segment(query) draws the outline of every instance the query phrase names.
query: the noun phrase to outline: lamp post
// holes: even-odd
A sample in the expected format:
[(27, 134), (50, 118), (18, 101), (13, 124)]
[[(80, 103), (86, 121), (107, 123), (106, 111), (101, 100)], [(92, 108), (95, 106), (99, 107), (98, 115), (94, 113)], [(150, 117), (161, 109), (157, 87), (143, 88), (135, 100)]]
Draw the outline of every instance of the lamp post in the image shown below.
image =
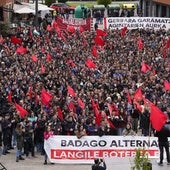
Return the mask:
[(37, 29), (39, 25), (38, 20), (38, 0), (36, 0), (35, 5), (35, 23), (36, 29)]

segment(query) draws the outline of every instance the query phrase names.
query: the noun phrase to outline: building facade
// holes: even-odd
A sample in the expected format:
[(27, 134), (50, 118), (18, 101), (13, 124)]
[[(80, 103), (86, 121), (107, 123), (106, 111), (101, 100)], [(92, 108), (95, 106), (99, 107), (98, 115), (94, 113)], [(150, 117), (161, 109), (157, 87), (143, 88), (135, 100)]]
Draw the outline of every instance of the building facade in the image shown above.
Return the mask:
[(170, 0), (140, 0), (140, 4), (143, 16), (144, 17), (164, 17), (169, 18), (170, 16)]
[(11, 20), (13, 12), (13, 4), (17, 2), (29, 2), (29, 0), (0, 0), (0, 22), (11, 22)]

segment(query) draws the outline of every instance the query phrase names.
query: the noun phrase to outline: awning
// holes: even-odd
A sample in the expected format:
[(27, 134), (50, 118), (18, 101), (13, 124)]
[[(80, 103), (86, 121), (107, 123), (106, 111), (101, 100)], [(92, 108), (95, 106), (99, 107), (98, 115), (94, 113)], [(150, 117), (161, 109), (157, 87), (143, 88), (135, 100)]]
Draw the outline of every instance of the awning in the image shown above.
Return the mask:
[[(38, 11), (43, 11), (52, 10), (53, 12), (54, 9), (42, 4), (38, 4)], [(35, 10), (36, 6), (36, 4), (34, 3), (25, 3), (23, 2), (22, 4), (27, 6), (32, 9)]]
[[(24, 14), (31, 13), (35, 14), (36, 8), (35, 10), (36, 6), (35, 8), (35, 2), (34, 4), (28, 3), (22, 3), (22, 5), (14, 4), (13, 8), (14, 12), (15, 13)], [(42, 4), (38, 4), (38, 11), (50, 11), (54, 10), (54, 9)]]
[(24, 5), (20, 5), (14, 4), (13, 11), (14, 9), (14, 13), (22, 14), (35, 13), (35, 10), (31, 9), (28, 7)]

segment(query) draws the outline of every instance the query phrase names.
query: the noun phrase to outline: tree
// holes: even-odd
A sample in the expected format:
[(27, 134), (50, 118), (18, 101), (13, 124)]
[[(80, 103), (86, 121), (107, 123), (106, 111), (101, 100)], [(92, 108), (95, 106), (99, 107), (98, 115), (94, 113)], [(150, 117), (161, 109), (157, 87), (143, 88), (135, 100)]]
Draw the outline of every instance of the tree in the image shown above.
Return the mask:
[(65, 3), (68, 1), (66, 0), (58, 0), (58, 2)]
[(45, 5), (49, 6), (53, 3), (56, 3), (56, 0), (45, 0)]
[(0, 23), (0, 29), (1, 27), (0, 31), (0, 35), (5, 36), (3, 37), (10, 35), (12, 32), (10, 29), (9, 25), (5, 23)]
[(106, 8), (108, 4), (111, 4), (112, 0), (97, 0), (97, 4), (101, 5), (105, 5)]

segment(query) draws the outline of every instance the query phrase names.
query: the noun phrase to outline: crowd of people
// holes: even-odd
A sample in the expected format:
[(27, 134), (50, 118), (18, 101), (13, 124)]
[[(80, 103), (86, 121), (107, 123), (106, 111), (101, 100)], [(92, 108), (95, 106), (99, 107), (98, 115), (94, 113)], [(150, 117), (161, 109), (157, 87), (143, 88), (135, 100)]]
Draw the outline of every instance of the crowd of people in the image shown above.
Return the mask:
[[(141, 86), (143, 95), (149, 100), (170, 116), (170, 90), (165, 90), (163, 82), (166, 80), (170, 83), (170, 54), (168, 49), (164, 50), (169, 36), (170, 36), (170, 30), (139, 29), (133, 30), (128, 30), (124, 36), (121, 36), (120, 30), (104, 30), (107, 34), (102, 37), (104, 41), (104, 45), (100, 46), (95, 44), (96, 30), (92, 31), (87, 30), (82, 32), (76, 29), (74, 33), (63, 30), (58, 33), (54, 30), (50, 31), (40, 27), (40, 30), (35, 31), (33, 27), (26, 27), (22, 28), (16, 28), (14, 37), (21, 42), (11, 41), (11, 36), (3, 37), (0, 47), (0, 143), (3, 148), (3, 155), (6, 155), (10, 149), (17, 146), (17, 161), (22, 158), (22, 151), (27, 157), (36, 155), (34, 149), (43, 154), (44, 133), (47, 126), (51, 128), (54, 135), (75, 135), (79, 138), (85, 135), (136, 135), (141, 128), (143, 136), (148, 136), (150, 131), (149, 112), (145, 107), (141, 113), (133, 102), (133, 93)], [(42, 89), (52, 96), (48, 104), (42, 103)], [(152, 66), (146, 73), (141, 72), (142, 62)], [(92, 59), (96, 66), (95, 68), (89, 68), (86, 64), (87, 59)], [(16, 103), (28, 112), (22, 116), (20, 111), (16, 108)], [(138, 48), (137, 40), (140, 37), (143, 43), (142, 49)], [(95, 57), (92, 53), (92, 46), (96, 46), (97, 49)], [(96, 107), (100, 116), (100, 124), (95, 122), (97, 122)], [(74, 90), (75, 94), (68, 93), (68, 86)], [(127, 90), (131, 96), (132, 103), (129, 102), (127, 96)], [(21, 47), (26, 50), (23, 52), (16, 50)], [(110, 112), (109, 105), (115, 106)], [(84, 105), (80, 104), (80, 99)]]

